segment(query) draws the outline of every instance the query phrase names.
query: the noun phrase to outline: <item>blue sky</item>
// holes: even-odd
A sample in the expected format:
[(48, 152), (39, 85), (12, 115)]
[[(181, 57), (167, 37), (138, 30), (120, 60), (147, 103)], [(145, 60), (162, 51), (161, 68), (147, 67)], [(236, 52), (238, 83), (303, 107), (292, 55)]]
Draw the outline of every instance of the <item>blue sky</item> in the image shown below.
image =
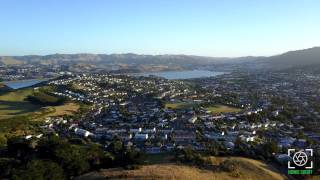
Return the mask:
[(0, 55), (14, 55), (68, 53), (124, 53), (153, 54), (187, 54), (211, 56), (224, 56), (271, 55), (290, 50), (307, 48), (320, 45), (320, 0), (198, 0), (45, 0), (0, 0)]

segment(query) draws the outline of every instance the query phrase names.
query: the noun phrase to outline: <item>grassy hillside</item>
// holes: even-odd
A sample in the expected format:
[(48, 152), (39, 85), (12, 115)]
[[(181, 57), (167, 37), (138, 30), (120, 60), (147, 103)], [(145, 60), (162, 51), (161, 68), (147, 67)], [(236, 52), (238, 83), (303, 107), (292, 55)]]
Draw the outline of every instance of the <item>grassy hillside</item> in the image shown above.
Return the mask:
[(50, 113), (49, 113), (44, 116), (49, 117), (49, 116), (52, 117), (66, 115), (71, 115), (78, 111), (78, 110), (80, 107), (78, 104), (74, 103), (68, 103), (58, 106), (50, 107), (46, 107), (46, 109), (50, 109), (51, 110)]
[(18, 65), (23, 64), (23, 62), (16, 59), (12, 57), (4, 57), (0, 58), (0, 60), (3, 64), (8, 65)]
[(22, 115), (26, 115), (31, 112), (33, 112), (40, 109), (41, 107), (40, 105), (36, 105), (31, 103), (30, 102), (25, 100), (25, 98), (33, 93), (33, 89), (22, 89), (15, 91), (11, 92), (0, 95), (0, 120), (3, 119), (11, 118), (15, 116)]
[[(240, 176), (235, 177), (233, 173), (222, 171), (215, 171), (204, 169), (200, 169), (196, 167), (178, 164), (170, 163), (163, 163), (147, 165), (142, 166), (140, 169), (132, 170), (126, 170), (118, 168), (103, 170), (100, 172), (93, 172), (77, 178), (78, 180), (87, 179), (149, 179), (171, 179), (192, 180), (202, 179), (201, 180), (217, 179), (221, 180), (244, 179), (276, 180), (286, 179), (286, 177), (282, 175), (274, 168), (272, 166), (259, 161), (246, 158), (236, 157), (232, 157), (228, 159), (230, 159), (238, 162), (240, 171)], [(228, 158), (212, 158), (213, 164), (218, 164)]]
[(305, 50), (290, 51), (286, 53), (279, 55), (268, 57), (258, 61), (262, 62), (264, 64), (263, 68), (271, 69), (276, 70), (281, 70), (296, 67), (320, 65), (320, 47), (313, 47), (315, 48), (303, 49)]
[(35, 91), (38, 91), (31, 88), (27, 88), (25, 89), (14, 90), (0, 95), (0, 132), (11, 132), (13, 131), (17, 134), (25, 134), (25, 132), (32, 131), (33, 126), (31, 124), (38, 123), (36, 122), (40, 120), (50, 116), (50, 117), (67, 115), (71, 115), (78, 111), (80, 107), (77, 103), (69, 102), (55, 106), (49, 106), (41, 105), (37, 103), (33, 103), (27, 100), (29, 96), (34, 95)]

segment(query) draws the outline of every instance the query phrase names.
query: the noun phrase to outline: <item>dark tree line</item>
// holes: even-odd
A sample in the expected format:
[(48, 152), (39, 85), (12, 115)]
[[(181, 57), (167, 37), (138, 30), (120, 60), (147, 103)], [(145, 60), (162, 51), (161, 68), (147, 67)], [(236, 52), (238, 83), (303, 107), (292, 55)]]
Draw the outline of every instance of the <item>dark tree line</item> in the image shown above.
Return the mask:
[(0, 178), (19, 179), (56, 179), (69, 179), (80, 175), (90, 171), (98, 170), (102, 168), (122, 167), (127, 168), (134, 168), (143, 162), (141, 153), (132, 148), (127, 148), (121, 140), (115, 138), (111, 143), (105, 152), (100, 145), (91, 143), (81, 144), (75, 144), (66, 139), (53, 135), (49, 136), (41, 139), (40, 140), (36, 139), (27, 140), (19, 137), (8, 139), (6, 146), (0, 151)]

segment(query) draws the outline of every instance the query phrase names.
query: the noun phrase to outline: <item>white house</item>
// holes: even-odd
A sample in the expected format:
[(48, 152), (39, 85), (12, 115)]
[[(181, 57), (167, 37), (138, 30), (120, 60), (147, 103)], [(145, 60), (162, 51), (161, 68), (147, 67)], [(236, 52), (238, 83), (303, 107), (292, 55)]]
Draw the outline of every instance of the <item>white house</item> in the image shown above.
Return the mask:
[(87, 137), (94, 134), (92, 134), (92, 133), (84, 129), (76, 128), (74, 130), (75, 134), (82, 136)]

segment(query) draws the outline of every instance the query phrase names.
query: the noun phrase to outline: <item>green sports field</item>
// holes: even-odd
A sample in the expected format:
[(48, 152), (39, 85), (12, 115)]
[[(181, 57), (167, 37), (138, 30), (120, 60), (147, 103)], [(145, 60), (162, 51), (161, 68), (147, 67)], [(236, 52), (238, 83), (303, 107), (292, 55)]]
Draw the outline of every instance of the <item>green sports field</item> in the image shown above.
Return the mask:
[(205, 108), (209, 111), (214, 114), (227, 113), (234, 113), (242, 111), (240, 110), (242, 109), (231, 107), (232, 106), (220, 105), (215, 105), (213, 106), (212, 106)]

